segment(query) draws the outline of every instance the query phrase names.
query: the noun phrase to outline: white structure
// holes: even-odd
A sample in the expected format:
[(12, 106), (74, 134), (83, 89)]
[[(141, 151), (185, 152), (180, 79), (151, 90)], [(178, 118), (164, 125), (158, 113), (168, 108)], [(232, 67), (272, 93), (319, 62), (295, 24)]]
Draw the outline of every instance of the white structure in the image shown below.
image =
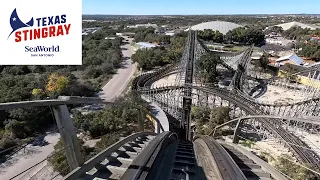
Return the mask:
[(139, 42), (135, 44), (139, 46), (139, 49), (147, 49), (157, 47), (159, 46), (151, 43), (145, 42)]
[(82, 29), (82, 35), (88, 35), (90, 33), (94, 33), (102, 28), (100, 27), (96, 27), (92, 28), (86, 28)]
[(308, 68), (309, 67), (319, 66), (320, 64), (320, 62), (317, 62), (313, 64), (308, 64)]
[(265, 39), (266, 43), (269, 44), (273, 44), (282, 46), (286, 46), (290, 44), (290, 43), (294, 43), (295, 41), (296, 40), (291, 40), (281, 37), (269, 37)]
[(170, 31), (166, 31), (165, 34), (165, 35), (172, 36), (176, 33), (175, 32), (174, 30)]
[(295, 54), (291, 54), (291, 55), (281, 57), (278, 59), (277, 59), (275, 64), (276, 66), (280, 66), (284, 65), (288, 63), (290, 64), (299, 65), (299, 66), (303, 64), (304, 61), (300, 57)]
[[(201, 30), (210, 29), (214, 31), (218, 30), (221, 33), (225, 35), (225, 34), (231, 30), (232, 30), (236, 28), (241, 27), (243, 26), (234, 23), (222, 21), (210, 21), (212, 22), (207, 22), (192, 26), (191, 29), (194, 30)], [(190, 29), (188, 29), (184, 31), (188, 31)]]
[(127, 32), (123, 32), (125, 33), (116, 33), (117, 36), (126, 36), (135, 35), (135, 33)]
[(304, 29), (309, 28), (311, 30), (313, 30), (320, 29), (320, 27), (318, 26), (313, 25), (305, 24), (298, 22), (288, 22), (290, 23), (285, 23), (277, 25), (274, 26), (282, 27), (283, 30), (287, 30), (291, 28), (292, 27), (300, 27)]
[(107, 40), (113, 40), (117, 37), (108, 37), (104, 38)]
[(165, 32), (165, 35), (170, 36), (172, 36), (176, 34), (173, 32)]
[(84, 22), (95, 22), (97, 20), (81, 20)]
[(266, 38), (266, 42), (267, 44), (271, 44), (282, 45), (282, 41), (277, 38)]
[(263, 54), (263, 52), (253, 51), (251, 57), (253, 60), (257, 60), (261, 59), (261, 58)]
[(130, 26), (127, 26), (127, 28), (136, 28), (143, 27), (147, 28), (150, 27), (157, 28), (158, 27), (157, 24), (153, 24), (147, 23), (149, 24), (138, 24)]

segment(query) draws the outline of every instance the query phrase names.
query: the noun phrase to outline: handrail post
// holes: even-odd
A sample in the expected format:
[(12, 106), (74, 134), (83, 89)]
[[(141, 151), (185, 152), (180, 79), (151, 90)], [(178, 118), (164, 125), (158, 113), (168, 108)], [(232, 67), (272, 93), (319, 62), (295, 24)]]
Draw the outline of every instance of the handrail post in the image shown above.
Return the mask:
[(66, 154), (68, 164), (71, 171), (75, 169), (79, 166), (83, 164), (83, 159), (80, 152), (80, 147), (77, 136), (76, 135), (75, 128), (71, 119), (70, 116), (69, 112), (66, 105), (62, 105), (58, 106), (53, 106), (53, 111), (55, 118), (61, 137), (63, 143), (65, 148), (65, 156)]
[(243, 123), (243, 119), (240, 118), (237, 123), (233, 136), (233, 141), (231, 142), (236, 143), (240, 142), (239, 141), (239, 135), (241, 131), (241, 127)]

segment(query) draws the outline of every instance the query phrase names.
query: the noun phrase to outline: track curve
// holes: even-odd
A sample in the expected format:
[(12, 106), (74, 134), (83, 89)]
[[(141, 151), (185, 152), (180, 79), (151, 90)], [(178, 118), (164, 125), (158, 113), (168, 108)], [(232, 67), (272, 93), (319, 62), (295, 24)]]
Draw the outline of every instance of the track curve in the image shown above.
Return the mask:
[[(186, 87), (198, 90), (214, 95), (221, 97), (223, 99), (236, 104), (246, 111), (250, 115), (264, 115), (265, 113), (261, 108), (261, 106), (251, 99), (239, 91), (232, 91), (215, 87), (206, 87), (189, 85), (187, 84), (179, 86), (170, 86), (154, 88), (150, 88), (152, 80), (154, 82), (164, 77), (166, 73), (170, 72), (170, 68), (165, 66), (164, 70), (157, 71), (157, 73), (152, 73), (145, 75), (139, 76), (138, 79), (140, 79), (139, 83), (134, 84), (135, 89), (137, 89), (141, 94), (154, 93), (159, 93), (164, 92), (175, 89), (183, 89)], [(320, 169), (320, 157), (315, 153), (311, 151), (298, 147), (300, 146), (304, 147), (308, 147), (307, 144), (302, 141), (298, 138), (292, 134), (287, 132), (277, 124), (272, 123), (267, 120), (263, 119), (261, 121), (266, 128), (280, 137), (283, 141), (298, 145), (299, 146), (289, 145), (289, 148), (295, 155), (299, 160), (305, 163), (310, 164), (315, 167)], [(145, 86), (144, 82), (148, 82), (149, 83)]]

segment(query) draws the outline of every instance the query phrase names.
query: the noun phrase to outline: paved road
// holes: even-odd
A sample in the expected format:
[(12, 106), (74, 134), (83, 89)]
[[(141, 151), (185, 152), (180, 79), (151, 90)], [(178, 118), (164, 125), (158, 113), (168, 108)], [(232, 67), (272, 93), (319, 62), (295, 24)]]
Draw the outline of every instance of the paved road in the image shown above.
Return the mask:
[(129, 82), (134, 73), (136, 68), (135, 64), (133, 64), (131, 58), (132, 54), (130, 46), (131, 41), (132, 43), (132, 38), (129, 38), (125, 36), (123, 38), (128, 41), (129, 44), (122, 45), (121, 48), (123, 48), (122, 52), (124, 57), (129, 59), (124, 61), (123, 66), (122, 68), (118, 69), (118, 72), (113, 77), (106, 85), (102, 87), (102, 91), (98, 94), (100, 98), (104, 99), (107, 101), (112, 101), (122, 93), (126, 86)]

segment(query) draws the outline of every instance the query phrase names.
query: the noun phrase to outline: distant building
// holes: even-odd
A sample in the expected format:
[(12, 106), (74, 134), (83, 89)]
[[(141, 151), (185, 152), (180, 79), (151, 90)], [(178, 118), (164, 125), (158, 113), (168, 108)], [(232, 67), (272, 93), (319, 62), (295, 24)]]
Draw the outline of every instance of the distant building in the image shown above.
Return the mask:
[(84, 22), (95, 22), (97, 20), (81, 20)]
[(139, 42), (135, 44), (137, 45), (139, 49), (148, 49), (156, 47), (160, 46), (159, 45), (147, 42)]
[(308, 44), (312, 42), (315, 42), (319, 44), (320, 44), (320, 37), (318, 36), (312, 36), (312, 37), (305, 41), (305, 42), (303, 43)]
[(298, 22), (288, 22), (290, 23), (285, 23), (276, 25), (274, 26), (282, 27), (283, 30), (287, 30), (293, 27), (300, 27), (304, 29), (308, 28), (308, 29), (312, 30), (316, 30), (317, 28), (320, 29), (320, 26), (318, 26), (307, 24), (302, 23)]
[(207, 22), (195, 25), (190, 28), (186, 29), (187, 32), (189, 29), (196, 30), (201, 30), (210, 29), (214, 31), (216, 31), (216, 30), (225, 35), (225, 34), (231, 30), (235, 29), (236, 28), (241, 27), (243, 26), (234, 23), (222, 21), (210, 21), (212, 22)]
[(128, 26), (126, 27), (129, 28), (137, 28), (142, 27), (149, 28), (147, 27), (157, 28), (158, 27), (157, 24), (153, 24), (147, 23), (149, 24), (139, 24)]
[(116, 33), (117, 36), (126, 36), (135, 35), (135, 33), (127, 32), (123, 32), (125, 33)]
[(318, 36), (313, 36), (309, 39), (312, 41), (320, 41), (320, 37)]
[(92, 28), (86, 28), (82, 29), (82, 35), (84, 35), (84, 36), (89, 34), (90, 33), (94, 33), (102, 28), (100, 27), (96, 27)]
[(284, 38), (280, 36), (277, 37), (275, 36), (271, 37), (267, 37), (266, 40), (265, 38), (266, 44), (271, 44), (283, 46), (292, 46), (295, 42), (295, 40), (291, 40)]
[(166, 32), (164, 28), (159, 28), (155, 29), (154, 33), (157, 34), (165, 34), (165, 32)]
[(180, 30), (169, 30), (171, 31), (167, 31), (166, 30), (165, 35), (170, 36), (172, 36), (180, 32)]
[(291, 64), (300, 66), (303, 65), (304, 62), (302, 58), (301, 58), (295, 54), (290, 55), (281, 57), (280, 58), (276, 60), (275, 65), (276, 66), (282, 66), (286, 64)]

